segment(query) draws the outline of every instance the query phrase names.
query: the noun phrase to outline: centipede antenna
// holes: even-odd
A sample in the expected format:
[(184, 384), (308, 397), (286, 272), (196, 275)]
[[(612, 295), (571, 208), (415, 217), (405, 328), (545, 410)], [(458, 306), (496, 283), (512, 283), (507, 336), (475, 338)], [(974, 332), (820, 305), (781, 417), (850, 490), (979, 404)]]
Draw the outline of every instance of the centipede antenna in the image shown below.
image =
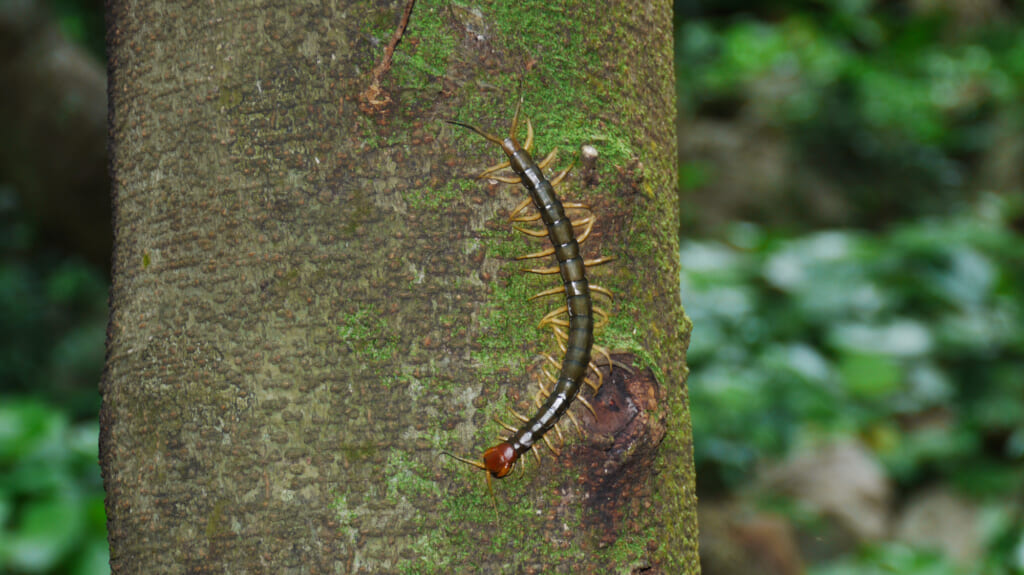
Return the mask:
[(447, 451), (441, 451), (441, 453), (462, 462), (487, 471), (486, 466), (481, 462), (462, 457), (451, 453)]
[(492, 135), (473, 125), (467, 124), (453, 120), (445, 120), (446, 123), (456, 125), (470, 130), (480, 135), (493, 143), (500, 145), (502, 144), (502, 140), (496, 136)]
[(534, 140), (534, 132), (532, 124), (529, 117), (526, 118), (527, 130), (527, 138), (525, 143), (523, 147), (526, 151), (530, 151), (532, 147)]
[(509, 137), (517, 148), (519, 147), (518, 141), (516, 137), (516, 134), (518, 126), (518, 121), (523, 101), (521, 96), (516, 107), (515, 113), (514, 113), (510, 128)]

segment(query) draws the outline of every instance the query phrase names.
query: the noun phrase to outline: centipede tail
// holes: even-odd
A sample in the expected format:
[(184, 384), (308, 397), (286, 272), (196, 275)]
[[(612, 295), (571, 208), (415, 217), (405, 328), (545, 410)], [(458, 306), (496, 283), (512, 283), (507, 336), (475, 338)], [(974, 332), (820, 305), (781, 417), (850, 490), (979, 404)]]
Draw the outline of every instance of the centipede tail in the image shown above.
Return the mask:
[[(468, 129), (502, 148), (508, 160), (485, 169), (479, 176), (510, 184), (522, 184), (530, 196), (512, 210), (509, 221), (526, 224), (539, 221), (545, 226), (543, 230), (514, 226), (518, 231), (533, 237), (548, 237), (552, 247), (517, 258), (528, 259), (554, 256), (558, 266), (524, 270), (532, 273), (560, 275), (563, 285), (534, 295), (531, 299), (565, 293), (565, 304), (542, 318), (541, 327), (550, 326), (563, 355), (561, 362), (552, 359), (559, 371), (557, 376), (543, 369), (544, 376), (550, 379), (550, 387), (541, 382), (536, 397), (538, 408), (532, 417), (515, 414), (522, 424), (518, 427), (506, 426), (512, 434), (497, 445), (486, 450), (480, 462), (454, 456), (489, 472), (490, 476), (501, 478), (509, 474), (521, 456), (542, 440), (553, 453), (559, 453), (546, 434), (553, 428), (562, 437), (556, 425), (572, 404), (585, 382), (596, 389), (603, 381), (603, 375), (592, 362), (594, 323), (607, 323), (607, 313), (593, 306), (591, 292), (611, 298), (611, 291), (597, 286), (591, 286), (586, 276), (586, 267), (611, 262), (611, 258), (583, 259), (579, 245), (590, 237), (596, 219), (591, 213), (572, 221), (566, 210), (589, 211), (589, 205), (572, 202), (560, 202), (553, 188), (567, 176), (568, 168), (548, 181), (543, 172), (555, 159), (557, 150), (553, 150), (539, 162), (535, 162), (529, 151), (533, 144), (534, 134), (532, 123), (526, 118), (527, 139), (521, 147), (516, 137), (521, 104), (516, 108), (508, 138), (499, 138), (475, 126), (455, 121), (447, 122)], [(510, 169), (515, 176), (496, 175), (503, 169)], [(587, 376), (591, 369), (598, 375), (596, 382)], [(593, 407), (580, 397), (582, 404), (593, 413)], [(570, 412), (569, 417), (578, 429), (580, 424)], [(602, 350), (607, 362), (612, 365), (607, 350)], [(575, 233), (576, 229), (583, 230), (578, 238)], [(535, 213), (528, 213), (531, 204)]]

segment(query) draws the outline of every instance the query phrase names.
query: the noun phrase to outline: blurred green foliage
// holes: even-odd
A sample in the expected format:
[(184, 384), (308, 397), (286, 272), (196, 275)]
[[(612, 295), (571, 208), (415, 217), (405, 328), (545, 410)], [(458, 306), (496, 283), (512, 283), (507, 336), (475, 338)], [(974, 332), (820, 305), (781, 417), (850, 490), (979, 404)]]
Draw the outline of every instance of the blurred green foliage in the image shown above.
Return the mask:
[(43, 247), (36, 228), (17, 207), (17, 200), (11, 190), (0, 187), (0, 325), (5, 326), (0, 332), (0, 393), (31, 394), (62, 406), (74, 417), (95, 417), (99, 406), (98, 383), (103, 364), (107, 287), (106, 280), (100, 272), (80, 260)]
[[(922, 213), (937, 213), (960, 207), (965, 187), (977, 174), (980, 157), (989, 152), (1003, 130), (1018, 134), (1024, 126), (1020, 103), (1024, 94), (1024, 35), (1018, 33), (1024, 21), (1020, 5), (974, 3), (980, 23), (963, 23), (964, 17), (950, 13), (955, 3), (870, 2), (863, 0), (836, 2), (804, 1), (739, 4), (722, 0), (705, 3), (677, 1), (677, 59), (679, 104), (684, 116), (724, 117), (755, 116), (762, 122), (786, 130), (805, 170), (815, 171), (839, 188), (856, 208), (851, 220), (866, 228)], [(686, 190), (694, 169), (690, 166), (681, 179)], [(983, 12), (993, 6), (1001, 12), (996, 16)]]
[(85, 47), (99, 59), (105, 59), (105, 28), (103, 4), (102, 0), (46, 0), (58, 23), (63, 34), (69, 39)]
[(109, 573), (103, 488), (97, 463), (98, 427), (96, 422), (71, 426), (66, 414), (60, 410), (35, 400), (6, 397), (0, 407), (0, 572), (16, 574), (42, 574), (99, 575)]
[(799, 442), (823, 435), (856, 435), (870, 445), (898, 484), (905, 488), (942, 479), (978, 497), (1011, 497), (1021, 489), (1024, 466), (1024, 246), (1021, 233), (1023, 206), (991, 194), (973, 211), (963, 215), (903, 224), (878, 237), (855, 231), (827, 231), (794, 238), (781, 237), (752, 225), (736, 225), (724, 241), (685, 241), (680, 252), (682, 296), (695, 327), (688, 356), (695, 454), (701, 486), (731, 489), (751, 479), (754, 466), (761, 459), (781, 455)]

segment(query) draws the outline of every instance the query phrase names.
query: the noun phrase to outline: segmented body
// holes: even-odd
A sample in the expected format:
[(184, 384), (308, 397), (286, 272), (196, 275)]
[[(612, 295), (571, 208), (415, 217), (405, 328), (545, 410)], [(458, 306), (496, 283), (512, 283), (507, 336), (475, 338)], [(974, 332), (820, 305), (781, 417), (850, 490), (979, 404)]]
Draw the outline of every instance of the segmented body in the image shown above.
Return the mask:
[[(523, 184), (546, 229), (552, 248), (526, 257), (537, 257), (553, 254), (558, 262), (557, 270), (563, 283), (566, 302), (563, 312), (568, 315), (567, 333), (555, 328), (557, 338), (565, 351), (558, 376), (551, 388), (542, 390), (546, 398), (533, 416), (527, 419), (503, 442), (485, 451), (482, 464), (459, 458), (488, 471), (492, 476), (500, 478), (510, 473), (518, 459), (537, 444), (558, 422), (572, 404), (587, 377), (588, 366), (593, 367), (591, 363), (595, 324), (590, 285), (586, 276), (586, 264), (601, 263), (606, 260), (585, 260), (580, 252), (580, 243), (592, 229), (593, 217), (588, 220), (589, 225), (579, 241), (563, 204), (556, 196), (554, 186), (566, 173), (562, 173), (552, 181), (546, 178), (542, 170), (553, 158), (553, 153), (538, 164), (528, 151), (532, 138), (532, 127), (527, 119), (529, 133), (526, 146), (520, 146), (515, 137), (519, 111), (517, 107), (509, 137), (502, 139), (482, 131), (477, 127), (453, 121), (449, 122), (472, 130), (499, 145), (508, 158), (508, 162), (486, 169), (481, 178), (503, 168), (511, 168), (516, 178), (489, 176), (501, 181)], [(545, 270), (530, 270), (539, 273), (555, 273), (555, 269)], [(553, 295), (557, 290), (550, 290), (537, 295)], [(526, 208), (525, 202), (515, 212)], [(596, 288), (604, 293), (609, 293), (601, 288)]]
[(513, 171), (520, 177), (544, 223), (558, 263), (565, 291), (569, 320), (568, 342), (557, 381), (541, 408), (507, 440), (495, 449), (513, 453), (506, 458), (510, 467), (518, 457), (533, 447), (560, 419), (580, 391), (591, 357), (594, 324), (591, 297), (583, 259), (572, 226), (561, 203), (555, 195), (553, 187), (527, 151), (519, 147), (513, 138), (507, 138), (501, 143)]

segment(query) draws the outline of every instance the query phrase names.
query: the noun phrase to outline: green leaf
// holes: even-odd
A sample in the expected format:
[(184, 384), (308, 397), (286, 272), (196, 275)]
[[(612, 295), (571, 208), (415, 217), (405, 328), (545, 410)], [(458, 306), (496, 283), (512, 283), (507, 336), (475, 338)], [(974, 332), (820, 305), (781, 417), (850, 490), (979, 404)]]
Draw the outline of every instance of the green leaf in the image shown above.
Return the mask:
[(39, 572), (51, 569), (59, 563), (82, 535), (83, 519), (81, 508), (77, 498), (62, 496), (57, 498), (30, 502), (23, 506), (20, 522), (15, 525), (10, 540), (10, 553), (9, 562), (11, 567), (30, 572)]
[(899, 363), (887, 355), (851, 353), (843, 356), (839, 363), (839, 371), (846, 388), (853, 397), (868, 399), (876, 399), (884, 397), (898, 391), (902, 384), (903, 370)]

